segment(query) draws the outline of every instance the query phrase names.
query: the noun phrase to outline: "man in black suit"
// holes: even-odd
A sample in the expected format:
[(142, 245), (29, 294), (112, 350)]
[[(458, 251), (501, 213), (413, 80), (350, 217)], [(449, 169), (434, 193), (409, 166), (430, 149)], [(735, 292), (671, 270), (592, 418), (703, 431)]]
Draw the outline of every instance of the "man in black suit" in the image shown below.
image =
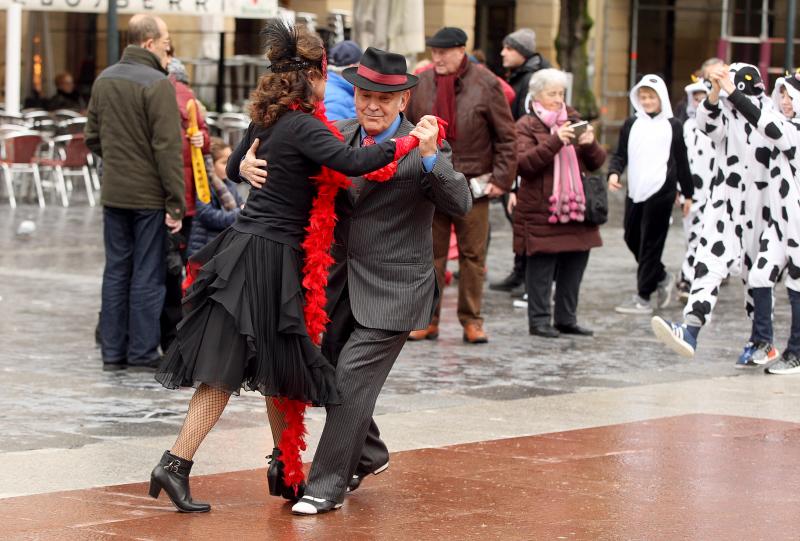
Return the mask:
[[(438, 127), (434, 118), (422, 119), (420, 128), (428, 134), (416, 149), (399, 161), (397, 172), (387, 183), (376, 183), (353, 177), (351, 188), (340, 192), (336, 202), (337, 222), (332, 253), (335, 259), (329, 278), (327, 311), (331, 320), (321, 348), (337, 367), (337, 381), (344, 403), (328, 409), (326, 424), (313, 462), (304, 497), (293, 507), (294, 514), (317, 514), (340, 508), (346, 492), (357, 488), (364, 476), (386, 470), (390, 456), (372, 417), (377, 397), (411, 330), (427, 328), (439, 296), (433, 267), (432, 224), (434, 210), (460, 216), (470, 211), (472, 200), (466, 178), (452, 168), (450, 145), (435, 146)], [(342, 76), (355, 85), (356, 118), (336, 123), (350, 145), (365, 145), (409, 134), (414, 127), (402, 114), (410, 98), (409, 89), (416, 84), (416, 77), (406, 73), (405, 57), (371, 48), (365, 52), (358, 67), (345, 69)], [(252, 149), (240, 166), (240, 174), (258, 188), (267, 175)]]

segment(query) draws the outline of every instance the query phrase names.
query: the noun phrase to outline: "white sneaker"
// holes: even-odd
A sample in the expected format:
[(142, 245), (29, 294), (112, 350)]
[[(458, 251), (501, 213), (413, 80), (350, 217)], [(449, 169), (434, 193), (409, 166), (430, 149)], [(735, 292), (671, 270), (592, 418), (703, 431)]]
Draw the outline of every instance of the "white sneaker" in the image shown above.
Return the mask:
[(674, 286), (674, 278), (671, 273), (667, 273), (666, 278), (659, 283), (656, 291), (657, 297), (657, 302), (656, 306), (661, 309), (667, 308), (670, 303), (672, 291)]
[(633, 315), (651, 315), (653, 312), (653, 308), (650, 302), (643, 299), (637, 295), (633, 295), (630, 299), (615, 307), (615, 311), (622, 314)]

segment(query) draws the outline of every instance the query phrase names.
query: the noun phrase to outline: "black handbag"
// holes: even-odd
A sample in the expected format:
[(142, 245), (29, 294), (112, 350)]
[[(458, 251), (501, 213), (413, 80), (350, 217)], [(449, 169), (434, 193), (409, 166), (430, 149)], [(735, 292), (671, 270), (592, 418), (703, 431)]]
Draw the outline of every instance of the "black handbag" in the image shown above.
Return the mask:
[(606, 181), (601, 177), (595, 175), (591, 175), (583, 178), (584, 195), (586, 199), (585, 222), (591, 224), (599, 226), (605, 224), (608, 220), (608, 197)]

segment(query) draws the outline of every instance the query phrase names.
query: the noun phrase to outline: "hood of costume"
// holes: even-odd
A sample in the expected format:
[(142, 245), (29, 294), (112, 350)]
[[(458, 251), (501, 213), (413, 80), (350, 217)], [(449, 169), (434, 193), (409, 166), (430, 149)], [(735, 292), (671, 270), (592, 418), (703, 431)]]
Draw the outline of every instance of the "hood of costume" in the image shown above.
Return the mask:
[(792, 100), (792, 103), (796, 119), (800, 114), (800, 73), (797, 73), (788, 75), (777, 80), (772, 94), (771, 98), (776, 109), (780, 112), (781, 108), (780, 101), (781, 103), (781, 88), (785, 88)]
[(686, 109), (688, 118), (695, 118), (697, 107), (695, 104), (693, 96), (698, 92), (702, 92), (707, 94), (710, 90), (709, 86), (706, 81), (702, 79), (698, 79), (698, 80), (688, 85), (684, 88), (687, 98), (687, 107)]
[(657, 75), (651, 74), (647, 74), (631, 89), (629, 97), (637, 117), (645, 116), (649, 116), (644, 110), (639, 102), (638, 93), (639, 89), (644, 88), (649, 88), (654, 90), (660, 99), (661, 103), (661, 111), (652, 118), (673, 118), (673, 113), (672, 108), (667, 87), (662, 78)]

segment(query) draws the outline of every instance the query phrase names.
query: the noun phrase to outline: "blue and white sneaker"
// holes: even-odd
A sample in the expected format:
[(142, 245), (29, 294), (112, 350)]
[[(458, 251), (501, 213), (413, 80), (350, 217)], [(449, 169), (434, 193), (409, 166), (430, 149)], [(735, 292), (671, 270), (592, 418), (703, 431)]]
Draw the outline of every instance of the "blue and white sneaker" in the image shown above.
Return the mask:
[(743, 351), (740, 355), (736, 363), (736, 368), (743, 368), (755, 366), (757, 365), (753, 361), (753, 355), (756, 350), (756, 345), (750, 340), (744, 347)]
[(694, 357), (697, 341), (696, 336), (691, 333), (685, 324), (676, 324), (658, 316), (651, 318), (651, 327), (656, 337), (663, 343), (680, 355), (684, 357), (690, 358)]

